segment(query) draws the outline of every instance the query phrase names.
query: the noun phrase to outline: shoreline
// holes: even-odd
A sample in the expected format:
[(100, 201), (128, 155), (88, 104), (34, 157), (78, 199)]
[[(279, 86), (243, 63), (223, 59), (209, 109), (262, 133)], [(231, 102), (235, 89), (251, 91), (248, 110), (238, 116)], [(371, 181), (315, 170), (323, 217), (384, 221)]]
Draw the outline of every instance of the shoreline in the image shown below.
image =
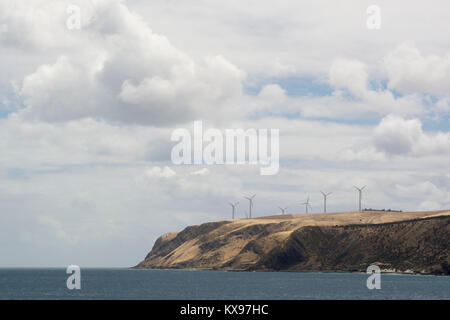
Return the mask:
[[(240, 272), (244, 273), (261, 272), (287, 273), (335, 273), (358, 274), (369, 274), (363, 271), (333, 270), (266, 270), (262, 269), (258, 270), (238, 269), (226, 269), (204, 268), (141, 268), (131, 267), (130, 270), (164, 270), (169, 271), (169, 270), (192, 271), (209, 271), (232, 272)], [(399, 271), (383, 270), (379, 273), (389, 275), (387, 274), (398, 275), (410, 275), (429, 276), (450, 277), (450, 274), (441, 274), (421, 272)]]

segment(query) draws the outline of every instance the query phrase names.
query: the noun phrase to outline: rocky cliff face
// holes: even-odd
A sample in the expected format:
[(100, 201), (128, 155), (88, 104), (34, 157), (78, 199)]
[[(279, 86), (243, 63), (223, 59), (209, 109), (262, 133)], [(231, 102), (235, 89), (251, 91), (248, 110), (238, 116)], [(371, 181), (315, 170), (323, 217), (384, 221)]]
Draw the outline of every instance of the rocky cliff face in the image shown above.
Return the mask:
[(228, 220), (187, 227), (182, 232), (165, 234), (157, 240), (152, 250), (136, 268), (189, 268), (239, 270), (311, 271), (365, 271), (368, 265), (376, 263), (385, 269), (400, 272), (404, 271), (425, 273), (450, 274), (450, 211), (396, 213), (380, 212), (376, 211), (327, 214), (292, 215), (266, 217), (254, 219)]

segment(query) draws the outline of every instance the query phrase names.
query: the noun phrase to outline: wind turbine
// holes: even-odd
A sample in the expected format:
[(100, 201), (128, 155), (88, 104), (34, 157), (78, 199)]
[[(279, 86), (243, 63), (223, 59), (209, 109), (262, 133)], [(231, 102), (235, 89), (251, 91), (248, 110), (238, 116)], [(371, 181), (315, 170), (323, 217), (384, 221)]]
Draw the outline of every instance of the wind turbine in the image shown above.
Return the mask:
[(248, 200), (249, 200), (249, 218), (253, 217), (252, 216), (252, 214), (253, 200), (256, 195), (255, 193), (253, 196), (249, 197), (243, 197)]
[(358, 190), (359, 194), (359, 211), (361, 211), (362, 196), (362, 192), (366, 186), (361, 187), (363, 188), (358, 188), (357, 186), (353, 186)]
[(327, 195), (328, 197), (331, 193), (332, 195), (332, 192), (326, 193), (325, 193), (322, 191), (320, 191), (322, 194), (324, 198), (324, 213), (328, 212), (327, 211)]
[(278, 207), (281, 211), (283, 216), (287, 211), (288, 207), (283, 208), (279, 206)]
[(306, 213), (308, 213), (308, 208), (309, 206), (312, 210), (312, 207), (310, 203), (310, 199), (308, 195), (307, 201), (301, 204), (304, 205), (305, 205), (306, 210), (305, 208)]
[(232, 219), (234, 219), (235, 215), (235, 211), (236, 207), (239, 203), (240, 202), (233, 203), (229, 202), (229, 204), (232, 208)]

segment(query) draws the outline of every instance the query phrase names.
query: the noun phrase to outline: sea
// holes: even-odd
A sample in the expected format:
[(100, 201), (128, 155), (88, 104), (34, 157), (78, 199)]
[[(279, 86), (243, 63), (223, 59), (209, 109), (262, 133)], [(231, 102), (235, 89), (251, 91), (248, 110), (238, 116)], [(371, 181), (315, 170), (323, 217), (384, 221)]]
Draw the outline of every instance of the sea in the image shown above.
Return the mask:
[(80, 289), (69, 290), (66, 283), (69, 276), (64, 268), (0, 268), (0, 299), (42, 299), (46, 300), (73, 299), (111, 299), (115, 300), (142, 299), (206, 300), (210, 299), (231, 300), (269, 300), (326, 299), (374, 300), (391, 299), (427, 299), (450, 300), (450, 276), (441, 276), (398, 274), (381, 274), (380, 289), (368, 289), (367, 284), (368, 274), (358, 273), (281, 272), (241, 272), (182, 270), (146, 270), (99, 268), (81, 268), (80, 279)]

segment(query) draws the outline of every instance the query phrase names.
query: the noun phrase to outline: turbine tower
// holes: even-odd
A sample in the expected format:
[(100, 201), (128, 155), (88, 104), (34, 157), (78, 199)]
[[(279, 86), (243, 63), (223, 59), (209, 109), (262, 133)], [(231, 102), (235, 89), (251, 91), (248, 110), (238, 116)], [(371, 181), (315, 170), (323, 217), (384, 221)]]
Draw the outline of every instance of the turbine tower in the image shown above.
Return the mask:
[(236, 207), (239, 203), (240, 202), (233, 203), (229, 202), (229, 204), (232, 208), (232, 219), (236, 218), (235, 217), (235, 211)]
[(308, 195), (307, 201), (301, 204), (304, 205), (305, 205), (305, 210), (307, 214), (308, 212), (308, 208), (310, 207), (312, 210), (312, 207), (310, 203), (310, 199)]
[(358, 188), (357, 186), (353, 186), (358, 190), (359, 194), (359, 211), (361, 211), (362, 197), (362, 192), (366, 186), (361, 187), (363, 188)]
[(322, 194), (324, 198), (324, 213), (328, 212), (327, 211), (327, 198), (331, 193), (332, 195), (332, 192), (326, 193), (325, 193), (322, 191), (320, 191)]
[(253, 196), (249, 197), (243, 197), (248, 200), (249, 200), (249, 218), (253, 217), (252, 216), (252, 210), (253, 204), (253, 200), (256, 195), (255, 193)]
[(283, 216), (287, 211), (288, 207), (283, 208), (279, 206), (278, 207), (281, 211)]

